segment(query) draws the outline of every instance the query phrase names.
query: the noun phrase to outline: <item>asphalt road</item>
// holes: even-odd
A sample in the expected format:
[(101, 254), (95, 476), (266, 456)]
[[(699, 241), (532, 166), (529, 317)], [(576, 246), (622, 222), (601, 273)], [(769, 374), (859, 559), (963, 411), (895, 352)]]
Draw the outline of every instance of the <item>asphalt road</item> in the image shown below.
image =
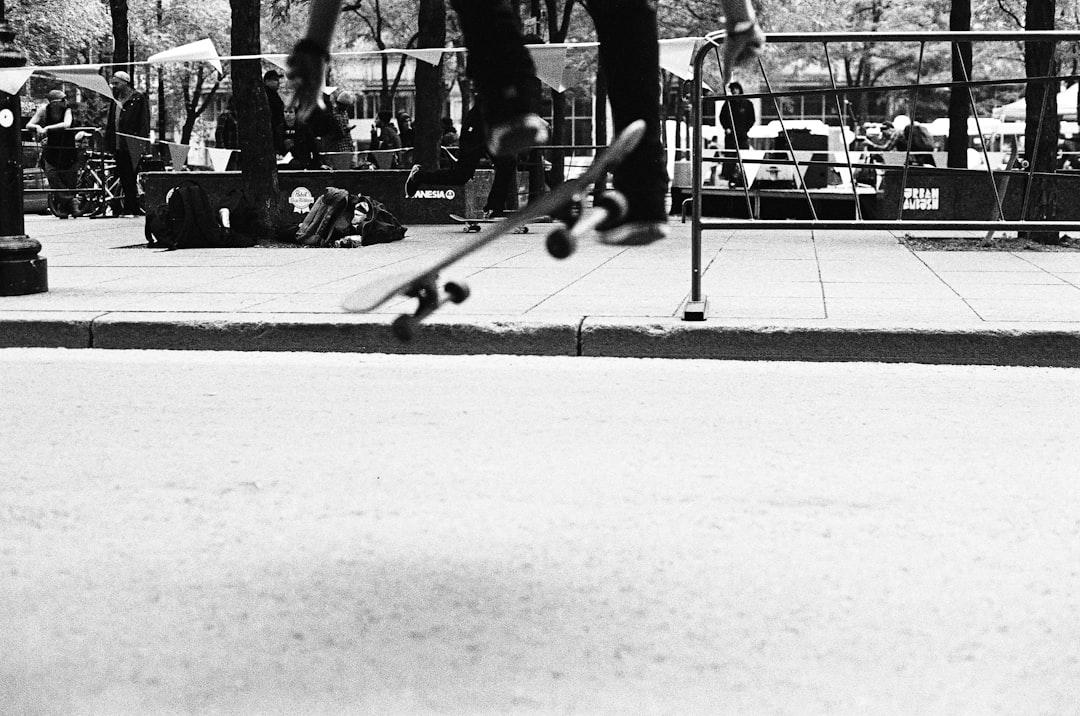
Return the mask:
[(1080, 703), (1080, 410), (1080, 370), (851, 364), (752, 363), (610, 359), (2, 350), (0, 362), (0, 704), (11, 714), (270, 713), (505, 713), (1076, 714)]

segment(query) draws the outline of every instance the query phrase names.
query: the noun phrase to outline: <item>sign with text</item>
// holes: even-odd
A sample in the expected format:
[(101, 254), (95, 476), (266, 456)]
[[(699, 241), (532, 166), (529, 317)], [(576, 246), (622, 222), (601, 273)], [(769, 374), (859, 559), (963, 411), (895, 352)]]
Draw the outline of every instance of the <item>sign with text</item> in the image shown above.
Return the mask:
[(903, 205), (903, 210), (928, 210), (935, 211), (940, 208), (940, 189), (935, 187), (906, 187), (903, 194), (904, 198)]

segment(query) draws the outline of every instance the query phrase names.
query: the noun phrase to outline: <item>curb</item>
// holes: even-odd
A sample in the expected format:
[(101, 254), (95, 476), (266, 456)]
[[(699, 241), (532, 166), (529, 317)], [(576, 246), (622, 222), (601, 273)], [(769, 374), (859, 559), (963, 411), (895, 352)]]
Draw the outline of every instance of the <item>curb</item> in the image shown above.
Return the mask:
[(91, 326), (94, 320), (104, 314), (100, 312), (29, 312), (4, 312), (0, 317), (0, 348), (29, 347), (70, 348), (74, 349), (91, 347)]
[(400, 342), (390, 333), (390, 316), (381, 315), (279, 314), (240, 315), (234, 314), (180, 314), (114, 313), (97, 318), (91, 326), (93, 348), (125, 349), (351, 352), (380, 353), (577, 355), (579, 322), (559, 322), (486, 319), (464, 323), (441, 320), (425, 321), (418, 337), (409, 343)]
[(903, 362), (928, 364), (1080, 367), (1080, 327), (1072, 324), (1047, 324), (1036, 329), (995, 324), (967, 327), (957, 327), (934, 324), (916, 326), (816, 325), (800, 323), (773, 325), (739, 325), (710, 322), (692, 323), (673, 318), (661, 321), (642, 319), (587, 319), (582, 323), (581, 356), (603, 356), (830, 362)]
[(528, 321), (513, 317), (435, 317), (424, 322), (417, 339), (402, 344), (390, 334), (390, 315), (183, 313), (18, 312), (0, 315), (0, 348), (25, 347), (231, 351), (298, 351), (449, 355), (485, 354), (833, 362), (906, 362), (927, 364), (1080, 367), (1080, 325), (1047, 323), (1036, 328), (997, 323), (962, 327), (933, 324), (917, 326), (816, 325), (809, 323), (754, 324), (750, 323), (688, 322), (675, 318), (662, 319), (594, 317)]

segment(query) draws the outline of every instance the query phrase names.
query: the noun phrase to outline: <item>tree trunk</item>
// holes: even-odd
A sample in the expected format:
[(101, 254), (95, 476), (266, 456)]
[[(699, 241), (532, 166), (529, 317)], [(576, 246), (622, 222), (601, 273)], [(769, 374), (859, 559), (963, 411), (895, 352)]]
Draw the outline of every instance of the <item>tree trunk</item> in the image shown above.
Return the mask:
[[(234, 97), (236, 101), (241, 157), (241, 167), (245, 191), (257, 210), (258, 235), (268, 238), (279, 219), (281, 203), (268, 103), (262, 82), (261, 61), (257, 60), (233, 61), (231, 74)], [(232, 53), (238, 55), (261, 55), (260, 16), (260, 0), (230, 0), (232, 25), (231, 32)]]
[(124, 69), (131, 73), (131, 66), (126, 66), (129, 61), (128, 0), (109, 0), (113, 39), (113, 52), (112, 61), (115, 65), (113, 71)]
[[(1052, 173), (1056, 168), (1057, 145), (1059, 130), (1057, 111), (1057, 82), (1029, 82), (1026, 98), (1025, 158), (1030, 162), (1034, 172)], [(1035, 220), (1053, 220), (1056, 216), (1056, 204), (1053, 192), (1052, 177), (1033, 177), (1027, 216), (1021, 218)], [(1054, 75), (1056, 71), (1054, 59), (1055, 43), (1051, 41), (1025, 42), (1025, 64), (1027, 77)], [(1026, 7), (1026, 30), (1054, 30), (1055, 0), (1028, 0)], [(1033, 231), (1023, 233), (1030, 240), (1046, 244), (1061, 244), (1060, 232)]]
[[(953, 168), (967, 168), (968, 122), (970, 101), (968, 87), (952, 87), (950, 92), (948, 116), (950, 123), (949, 135), (947, 142), (947, 166)], [(952, 54), (952, 78), (954, 82), (969, 81), (972, 65), (972, 47), (970, 42), (953, 43)], [(971, 24), (971, 13), (970, 0), (952, 0), (950, 16), (950, 31), (969, 31)]]
[[(438, 165), (441, 133), (441, 120), (445, 98), (442, 81), (443, 63), (441, 59), (437, 67), (421, 61), (416, 61), (415, 77), (416, 93), (416, 105), (414, 127), (414, 161), (429, 169), (436, 169)], [(420, 0), (417, 48), (440, 48), (445, 46), (446, 36), (446, 12), (443, 0)]]

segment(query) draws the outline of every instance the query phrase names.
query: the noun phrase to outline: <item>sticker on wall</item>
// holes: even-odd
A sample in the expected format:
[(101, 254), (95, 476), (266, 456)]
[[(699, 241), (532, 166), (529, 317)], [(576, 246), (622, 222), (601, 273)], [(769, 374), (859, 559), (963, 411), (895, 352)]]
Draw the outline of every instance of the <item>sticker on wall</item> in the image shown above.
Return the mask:
[(305, 187), (297, 187), (290, 195), (288, 200), (294, 209), (294, 213), (307, 213), (310, 209), (314, 202), (314, 198), (310, 190)]
[(456, 192), (452, 189), (448, 189), (444, 190), (419, 190), (410, 198), (417, 199), (432, 199), (453, 200), (456, 196)]
[(904, 195), (903, 210), (938, 210), (940, 203), (940, 188), (917, 187), (913, 188), (909, 187), (904, 189)]

